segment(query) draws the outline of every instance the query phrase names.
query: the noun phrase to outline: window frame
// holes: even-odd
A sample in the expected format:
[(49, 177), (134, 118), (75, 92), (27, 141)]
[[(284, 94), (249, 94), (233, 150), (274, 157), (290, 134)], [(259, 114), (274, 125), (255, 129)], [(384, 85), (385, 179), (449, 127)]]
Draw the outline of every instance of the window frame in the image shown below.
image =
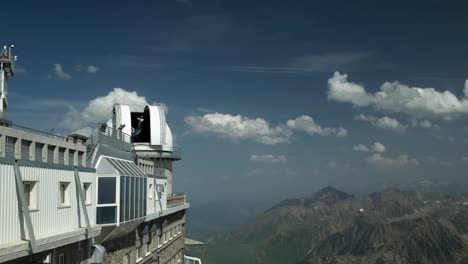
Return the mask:
[[(71, 182), (61, 181), (59, 181), (59, 191), (58, 208), (70, 208), (71, 206), (71, 193), (70, 188)], [(62, 190), (62, 186), (66, 187)]]
[(84, 182), (82, 187), (84, 196), (85, 204), (86, 205), (92, 205), (92, 183), (90, 182)]
[(152, 200), (153, 198), (153, 183), (149, 183), (148, 192), (148, 199)]
[(57, 263), (60, 264), (65, 264), (65, 255), (63, 252), (61, 255), (60, 253), (57, 257), (57, 261), (58, 259)]
[(142, 261), (143, 259), (143, 257), (141, 257), (142, 253), (142, 245), (140, 245), (141, 246), (137, 246), (135, 249), (136, 264), (137, 263)]
[[(25, 198), (29, 211), (37, 211), (38, 209), (38, 181), (26, 180), (27, 181), (23, 181), (23, 186)], [(29, 186), (28, 191), (26, 189), (26, 185), (28, 185)]]
[(124, 264), (131, 264), (131, 253), (133, 252), (129, 251), (128, 252), (124, 254)]

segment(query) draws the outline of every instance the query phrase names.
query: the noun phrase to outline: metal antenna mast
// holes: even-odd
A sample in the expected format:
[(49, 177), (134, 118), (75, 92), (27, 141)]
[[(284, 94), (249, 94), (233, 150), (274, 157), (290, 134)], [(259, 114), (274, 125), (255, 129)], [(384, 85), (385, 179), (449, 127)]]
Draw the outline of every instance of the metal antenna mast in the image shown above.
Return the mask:
[(0, 52), (0, 119), (6, 119), (7, 110), (8, 104), (7, 98), (8, 92), (8, 80), (15, 75), (15, 61), (17, 60), (17, 56), (13, 56), (12, 51), (15, 45), (11, 44), (7, 46), (3, 46), (3, 48)]

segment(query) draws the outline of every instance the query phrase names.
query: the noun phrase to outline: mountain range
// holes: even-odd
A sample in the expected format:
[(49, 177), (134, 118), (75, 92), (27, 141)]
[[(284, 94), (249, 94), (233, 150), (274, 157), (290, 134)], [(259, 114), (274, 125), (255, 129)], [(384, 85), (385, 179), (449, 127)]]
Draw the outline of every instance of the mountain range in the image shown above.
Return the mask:
[(197, 253), (204, 260), (203, 264), (232, 263), (259, 264), (266, 263), (271, 264), (380, 263), (468, 263), (468, 197), (462, 196), (448, 197), (441, 200), (433, 200), (418, 192), (390, 189), (361, 196), (355, 196), (331, 187), (326, 187), (309, 196), (283, 200), (264, 212), (257, 215), (240, 226), (215, 235), (206, 240), (207, 244), (203, 250)]

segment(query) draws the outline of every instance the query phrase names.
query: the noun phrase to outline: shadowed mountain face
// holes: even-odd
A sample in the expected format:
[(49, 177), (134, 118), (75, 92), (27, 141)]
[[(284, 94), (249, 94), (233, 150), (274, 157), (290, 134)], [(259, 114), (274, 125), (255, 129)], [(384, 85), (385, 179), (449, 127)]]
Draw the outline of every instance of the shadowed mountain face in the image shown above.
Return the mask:
[(226, 263), (244, 263), (248, 264), (275, 263), (281, 264), (336, 263), (468, 263), (468, 204), (462, 204), (468, 200), (461, 197), (437, 201), (426, 201), (422, 195), (414, 192), (391, 189), (361, 197), (356, 197), (331, 187), (327, 187), (308, 197), (284, 200), (240, 227), (210, 239), (204, 252), (200, 254), (207, 264)]

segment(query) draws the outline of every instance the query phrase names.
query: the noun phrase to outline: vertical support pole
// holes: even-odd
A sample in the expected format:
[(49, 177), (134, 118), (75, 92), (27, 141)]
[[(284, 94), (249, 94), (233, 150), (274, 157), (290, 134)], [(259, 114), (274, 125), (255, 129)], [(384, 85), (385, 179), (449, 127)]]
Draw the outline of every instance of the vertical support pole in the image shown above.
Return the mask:
[(18, 190), (21, 205), (21, 209), (25, 219), (26, 225), (28, 231), (30, 247), (32, 253), (35, 253), (37, 250), (37, 248), (35, 236), (31, 220), (29, 209), (26, 201), (25, 192), (23, 184), (22, 177), (19, 167), (18, 162), (18, 160), (15, 160), (14, 170), (15, 174), (16, 181), (17, 187), (17, 192)]
[(4, 135), (0, 135), (0, 157), (5, 157), (6, 145), (6, 136)]
[[(78, 194), (83, 211), (84, 216), (86, 224), (86, 233), (88, 240), (91, 233), (91, 228), (88, 214), (86, 206), (86, 203), (82, 187), (81, 182), (79, 177), (79, 173), (76, 165), (75, 168), (74, 174), (75, 178), (75, 182)], [(94, 245), (94, 237), (92, 237), (92, 241)]]

